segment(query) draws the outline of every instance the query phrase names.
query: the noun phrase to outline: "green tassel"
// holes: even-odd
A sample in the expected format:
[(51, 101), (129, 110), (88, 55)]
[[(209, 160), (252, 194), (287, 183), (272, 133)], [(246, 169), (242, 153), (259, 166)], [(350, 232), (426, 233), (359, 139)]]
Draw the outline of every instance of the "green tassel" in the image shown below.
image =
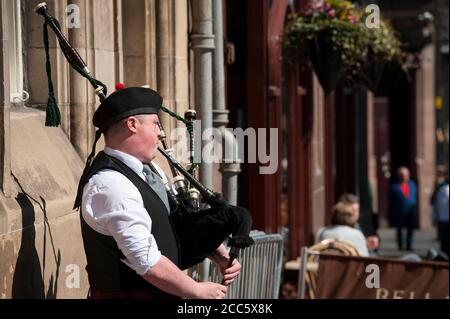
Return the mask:
[(49, 42), (48, 38), (47, 21), (43, 27), (44, 44), (46, 56), (46, 71), (48, 79), (48, 87), (49, 91), (46, 112), (45, 126), (56, 127), (61, 124), (61, 117), (59, 109), (55, 98), (54, 93), (53, 85), (51, 77), (51, 68), (49, 50)]
[[(51, 68), (49, 48), (49, 44), (48, 31), (47, 27), (50, 22), (54, 22), (57, 28), (60, 29), (60, 25), (56, 18), (51, 17), (43, 24), (43, 36), (45, 52), (46, 59), (45, 63), (46, 71), (48, 82), (48, 101), (46, 111), (46, 115), (45, 126), (59, 126), (61, 123), (61, 117), (60, 113), (54, 94), (54, 89), (51, 76)], [(70, 65), (80, 74), (84, 77), (88, 79), (91, 84), (96, 88), (100, 86), (103, 88), (103, 92), (106, 97), (107, 93), (107, 89), (106, 85), (99, 81), (94, 78), (81, 69), (75, 64), (71, 60), (68, 54), (63, 50), (63, 52), (67, 59)]]
[(46, 113), (45, 126), (52, 127), (56, 127), (60, 125), (61, 123), (61, 117), (59, 109), (54, 96), (49, 94), (46, 110)]

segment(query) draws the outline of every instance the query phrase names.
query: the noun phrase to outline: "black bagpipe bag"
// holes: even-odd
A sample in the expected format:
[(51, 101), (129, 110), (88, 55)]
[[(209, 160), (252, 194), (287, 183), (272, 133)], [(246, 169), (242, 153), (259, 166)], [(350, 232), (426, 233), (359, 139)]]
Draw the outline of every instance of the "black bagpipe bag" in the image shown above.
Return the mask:
[[(254, 244), (253, 240), (249, 235), (252, 224), (252, 220), (250, 212), (245, 208), (228, 204), (223, 198), (219, 197), (209, 201), (210, 208), (203, 209), (199, 211), (193, 212), (188, 209), (178, 208), (173, 211), (170, 216), (180, 245), (180, 268), (185, 269), (189, 268), (201, 262), (210, 255), (229, 237), (228, 245), (233, 247), (244, 248)], [(230, 234), (233, 237), (229, 238)]]

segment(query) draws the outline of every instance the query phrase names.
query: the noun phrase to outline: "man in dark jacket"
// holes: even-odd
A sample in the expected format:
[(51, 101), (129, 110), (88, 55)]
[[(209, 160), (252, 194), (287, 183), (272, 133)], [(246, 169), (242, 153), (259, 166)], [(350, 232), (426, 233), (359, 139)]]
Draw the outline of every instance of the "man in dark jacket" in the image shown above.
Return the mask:
[(408, 168), (403, 166), (397, 169), (397, 174), (398, 180), (390, 186), (389, 201), (390, 212), (393, 224), (393, 225), (397, 230), (397, 239), (398, 249), (400, 250), (404, 249), (402, 232), (403, 228), (407, 228), (406, 247), (407, 250), (412, 250), (413, 238), (413, 232), (415, 227), (415, 223), (417, 211), (417, 188), (415, 182), (410, 179), (410, 173)]

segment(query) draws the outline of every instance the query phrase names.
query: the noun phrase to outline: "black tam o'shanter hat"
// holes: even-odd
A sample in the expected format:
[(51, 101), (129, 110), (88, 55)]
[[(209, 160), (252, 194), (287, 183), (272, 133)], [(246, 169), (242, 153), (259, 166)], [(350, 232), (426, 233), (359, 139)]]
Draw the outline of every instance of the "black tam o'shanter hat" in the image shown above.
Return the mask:
[(94, 114), (93, 119), (93, 125), (98, 128), (95, 135), (95, 140), (92, 149), (91, 154), (88, 156), (84, 170), (79, 182), (77, 195), (75, 201), (74, 208), (78, 208), (81, 202), (82, 191), (86, 181), (85, 180), (88, 175), (92, 160), (95, 155), (95, 150), (96, 144), (102, 133), (105, 133), (110, 126), (121, 120), (133, 115), (150, 114), (158, 114), (163, 102), (162, 97), (155, 91), (151, 89), (143, 87), (131, 87), (129, 88), (119, 89), (107, 97), (100, 105)]
[(103, 133), (113, 124), (129, 116), (143, 114), (157, 114), (161, 108), (163, 99), (157, 92), (148, 88), (140, 87), (131, 87), (116, 91), (106, 98), (100, 105), (94, 114), (93, 119), (93, 124)]

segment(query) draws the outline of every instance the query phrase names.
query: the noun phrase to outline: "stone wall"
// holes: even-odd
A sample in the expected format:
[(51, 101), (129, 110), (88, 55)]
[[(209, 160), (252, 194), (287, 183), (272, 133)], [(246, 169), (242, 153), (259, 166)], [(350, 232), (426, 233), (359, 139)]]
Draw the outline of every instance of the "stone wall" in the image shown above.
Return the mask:
[[(72, 209), (77, 185), (94, 137), (94, 128), (91, 123), (92, 115), (99, 103), (90, 84), (70, 67), (60, 49), (53, 32), (49, 29), (50, 51), (53, 83), (62, 118), (61, 128), (44, 128), (45, 114), (42, 110), (46, 103), (48, 93), (43, 40), (43, 18), (34, 12), (34, 8), (41, 0), (21, 1), (23, 26), (24, 87), (30, 94), (30, 99), (22, 106), (9, 106), (9, 59), (6, 50), (0, 50), (0, 79), (3, 84), (0, 88), (0, 169), (0, 298), (86, 298), (88, 285), (78, 212)], [(94, 76), (108, 86), (109, 93), (113, 92), (115, 83), (121, 81), (127, 86), (149, 85), (161, 92), (167, 105), (181, 115), (189, 108), (188, 53), (188, 9), (186, 1), (175, 6), (175, 1), (159, 0), (74, 0), (69, 2), (79, 7), (79, 28), (67, 28), (66, 21), (68, 0), (47, 0), (49, 12), (59, 20), (63, 32), (82, 57)], [(8, 39), (8, 35), (3, 33), (4, 15), (9, 14), (1, 2), (0, 7), (0, 49)], [(165, 118), (167, 132), (176, 125), (173, 121)], [(102, 149), (103, 142), (99, 141), (97, 149)], [(166, 169), (167, 163), (158, 159)]]
[(87, 277), (84, 270), (85, 260), (79, 222), (79, 213), (72, 210), (74, 196), (83, 165), (82, 161), (69, 142), (61, 128), (44, 128), (44, 112), (30, 109), (20, 109), (11, 112), (11, 190), (11, 196), (0, 195), (0, 298), (66, 298), (70, 297), (81, 298), (87, 295)]
[(430, 229), (432, 224), (430, 200), (435, 181), (435, 151), (436, 147), (435, 136), (435, 110), (434, 106), (435, 88), (434, 82), (435, 68), (435, 51), (433, 45), (429, 45), (423, 49), (421, 59), (421, 66), (416, 75), (416, 111), (415, 122), (416, 140), (416, 155), (415, 159), (417, 170), (418, 191), (420, 227), (424, 229)]

